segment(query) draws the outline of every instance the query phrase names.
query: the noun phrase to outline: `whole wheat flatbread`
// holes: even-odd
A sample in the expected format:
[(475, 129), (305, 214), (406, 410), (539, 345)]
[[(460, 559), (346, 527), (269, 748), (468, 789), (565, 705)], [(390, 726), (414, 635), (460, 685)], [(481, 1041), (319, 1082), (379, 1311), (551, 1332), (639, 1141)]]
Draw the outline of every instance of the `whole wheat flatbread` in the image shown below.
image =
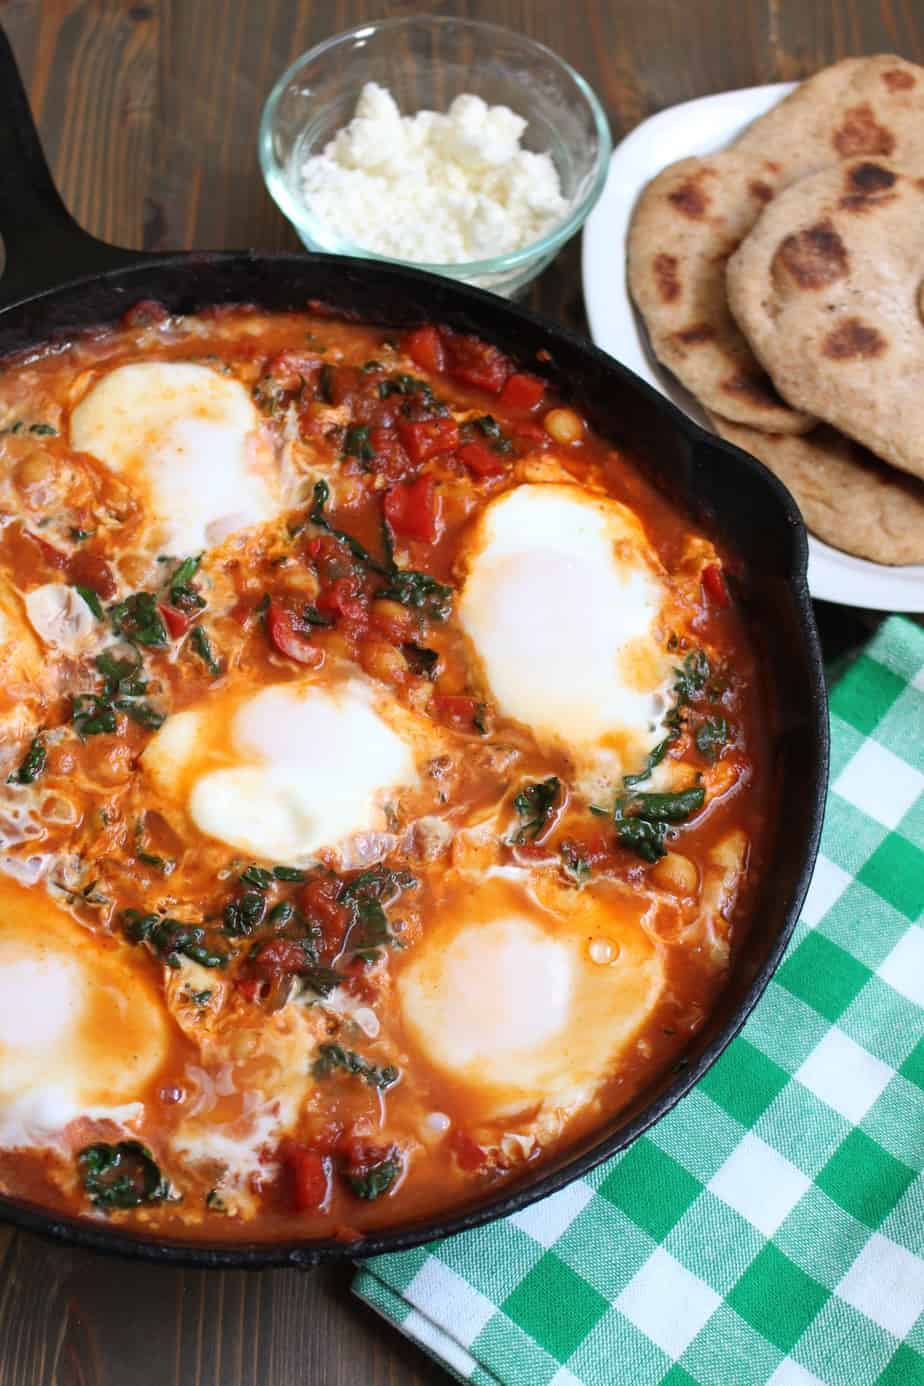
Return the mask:
[(864, 155), (907, 161), (924, 158), (924, 69), (889, 54), (865, 59), (849, 59), (821, 71), (748, 128), (728, 149), (710, 157), (684, 160), (666, 169), (646, 187), (635, 210), (628, 240), (628, 274), (631, 293), (644, 318), (655, 355), (709, 408), (732, 420), (773, 431), (800, 432), (813, 425), (805, 411), (784, 407), (729, 313), (724, 286), (725, 262), (760, 216), (768, 202), (793, 181), (843, 159)]
[(725, 285), (725, 260), (751, 229), (760, 211), (779, 185), (779, 174), (771, 164), (728, 150), (709, 159), (690, 158), (673, 165), (645, 188), (634, 215), (628, 239), (628, 272), (631, 295), (645, 320), (654, 353), (704, 404), (730, 418), (778, 432), (801, 431), (811, 427), (815, 420), (786, 406), (757, 360), (728, 310)]
[(874, 562), (896, 566), (924, 562), (924, 484), (888, 467), (865, 449), (824, 424), (804, 435), (771, 435), (710, 415), (712, 426), (722, 436), (760, 460), (783, 481), (796, 500), (808, 528), (821, 539), (839, 549)]
[(804, 179), (781, 192), (729, 262), (726, 275), (730, 307), (758, 357), (788, 401), (830, 423), (900, 469), (924, 479), (924, 327), (917, 302), (924, 274), (924, 160), (911, 172), (883, 159), (847, 161)]

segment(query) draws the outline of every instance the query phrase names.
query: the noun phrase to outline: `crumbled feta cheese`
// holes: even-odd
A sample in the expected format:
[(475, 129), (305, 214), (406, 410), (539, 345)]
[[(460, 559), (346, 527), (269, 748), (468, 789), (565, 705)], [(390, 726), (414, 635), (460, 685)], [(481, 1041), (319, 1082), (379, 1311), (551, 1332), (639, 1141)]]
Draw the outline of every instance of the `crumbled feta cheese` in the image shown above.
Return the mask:
[(403, 118), (391, 93), (373, 82), (362, 89), (353, 119), (330, 140), (321, 154), (310, 157), (295, 171), (302, 198), (315, 218), (334, 235), (382, 255), (400, 259), (434, 263), (456, 263), (487, 258), (517, 250), (538, 239), (566, 214), (568, 208), (554, 163), (548, 153), (535, 153), (519, 147), (527, 121), (505, 106), (490, 107), (478, 96), (467, 94), (456, 97), (445, 114), (424, 110)]

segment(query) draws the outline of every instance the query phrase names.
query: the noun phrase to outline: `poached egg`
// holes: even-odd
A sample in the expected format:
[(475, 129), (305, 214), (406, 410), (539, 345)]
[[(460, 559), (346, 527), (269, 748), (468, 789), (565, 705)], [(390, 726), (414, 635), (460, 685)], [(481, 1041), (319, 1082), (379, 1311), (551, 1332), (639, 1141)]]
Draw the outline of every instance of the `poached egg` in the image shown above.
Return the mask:
[(619, 502), (569, 483), (521, 485), (499, 495), (479, 514), (462, 559), (463, 581), (458, 607), (459, 618), (482, 665), (487, 684), (500, 712), (531, 727), (540, 743), (566, 750), (575, 762), (580, 787), (590, 796), (622, 775), (638, 771), (661, 736), (660, 723), (670, 698), (674, 661), (664, 648), (659, 630), (668, 591), (665, 574), (635, 514)]
[(173, 555), (193, 554), (219, 543), (232, 532), (270, 520), (284, 508), (283, 489), (272, 448), (262, 435), (258, 413), (240, 381), (193, 362), (151, 362), (121, 365), (102, 377), (75, 407), (70, 419), (70, 443), (75, 449), (89, 453), (124, 478), (138, 491), (146, 507), (151, 546)]
[(135, 1124), (144, 1114), (144, 1091), (165, 1058), (168, 1038), (163, 1009), (149, 977), (125, 948), (113, 947), (83, 928), (41, 894), (0, 877), (0, 1148), (57, 1145), (76, 1119)]
[(180, 803), (201, 833), (258, 858), (303, 866), (321, 846), (332, 846), (350, 835), (386, 829), (385, 804), (391, 794), (418, 786), (415, 746), (432, 734), (431, 729), (362, 677), (349, 677), (333, 683), (302, 678), (253, 691), (240, 688), (217, 692), (168, 720), (150, 742), (141, 759), (146, 772), (167, 799)]
[(530, 882), (529, 873), (509, 868), (489, 873), (485, 880), (458, 882), (435, 915), (435, 922), (405, 960), (396, 960), (396, 986), (402, 1021), (411, 1045), (463, 1099), (476, 1100), (480, 1117), (499, 1116), (542, 1105), (572, 1109), (589, 1098), (645, 1021), (662, 992), (664, 981), (660, 952), (643, 927), (643, 917), (652, 902), (625, 888), (576, 892), (549, 879)]

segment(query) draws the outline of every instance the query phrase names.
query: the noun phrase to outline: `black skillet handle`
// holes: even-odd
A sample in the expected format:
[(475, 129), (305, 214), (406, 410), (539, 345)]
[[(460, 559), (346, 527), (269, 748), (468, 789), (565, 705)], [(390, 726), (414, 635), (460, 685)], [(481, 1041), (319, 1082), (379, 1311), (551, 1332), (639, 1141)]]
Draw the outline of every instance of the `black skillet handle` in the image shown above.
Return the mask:
[(0, 27), (0, 227), (5, 255), (0, 288), (0, 309), (40, 291), (84, 274), (100, 273), (145, 259), (144, 254), (108, 245), (85, 232), (70, 215), (59, 196), (46, 163), (25, 92), (8, 38)]

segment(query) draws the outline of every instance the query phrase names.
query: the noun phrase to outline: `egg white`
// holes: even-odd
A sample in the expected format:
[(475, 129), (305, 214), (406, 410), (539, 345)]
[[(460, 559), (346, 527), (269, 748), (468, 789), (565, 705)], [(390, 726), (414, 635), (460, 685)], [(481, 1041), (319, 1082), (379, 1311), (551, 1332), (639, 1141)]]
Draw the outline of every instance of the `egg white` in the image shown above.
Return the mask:
[(392, 793), (418, 786), (417, 758), (436, 731), (363, 678), (351, 677), (328, 682), (305, 678), (254, 690), (239, 687), (212, 693), (208, 699), (170, 718), (147, 746), (142, 759), (144, 770), (167, 800), (181, 804), (199, 831), (257, 858), (297, 865), (309, 862), (320, 847), (333, 846), (352, 835), (386, 829), (385, 803)]
[(659, 738), (660, 723), (670, 698), (673, 661), (662, 644), (658, 628), (668, 593), (664, 573), (634, 513), (617, 501), (570, 484), (523, 484), (499, 495), (478, 517), (461, 558), (462, 588), (458, 604), (459, 618), (483, 667), (486, 681), (500, 712), (530, 726), (539, 741), (565, 750), (574, 758), (580, 786), (589, 794), (640, 768)]
[(232, 532), (273, 519), (284, 507), (283, 487), (272, 448), (261, 433), (259, 416), (242, 383), (205, 366), (191, 363), (157, 361), (119, 366), (101, 378), (73, 410), (70, 423), (70, 446), (94, 456), (138, 489), (146, 506), (149, 545), (170, 554), (187, 556), (219, 543)]
[(10, 881), (0, 880), (0, 1148), (55, 1145), (77, 1118), (133, 1124), (142, 1119), (144, 1089), (164, 1060), (168, 1037), (163, 1013), (151, 983), (126, 949), (108, 946), (68, 917), (49, 900)]

